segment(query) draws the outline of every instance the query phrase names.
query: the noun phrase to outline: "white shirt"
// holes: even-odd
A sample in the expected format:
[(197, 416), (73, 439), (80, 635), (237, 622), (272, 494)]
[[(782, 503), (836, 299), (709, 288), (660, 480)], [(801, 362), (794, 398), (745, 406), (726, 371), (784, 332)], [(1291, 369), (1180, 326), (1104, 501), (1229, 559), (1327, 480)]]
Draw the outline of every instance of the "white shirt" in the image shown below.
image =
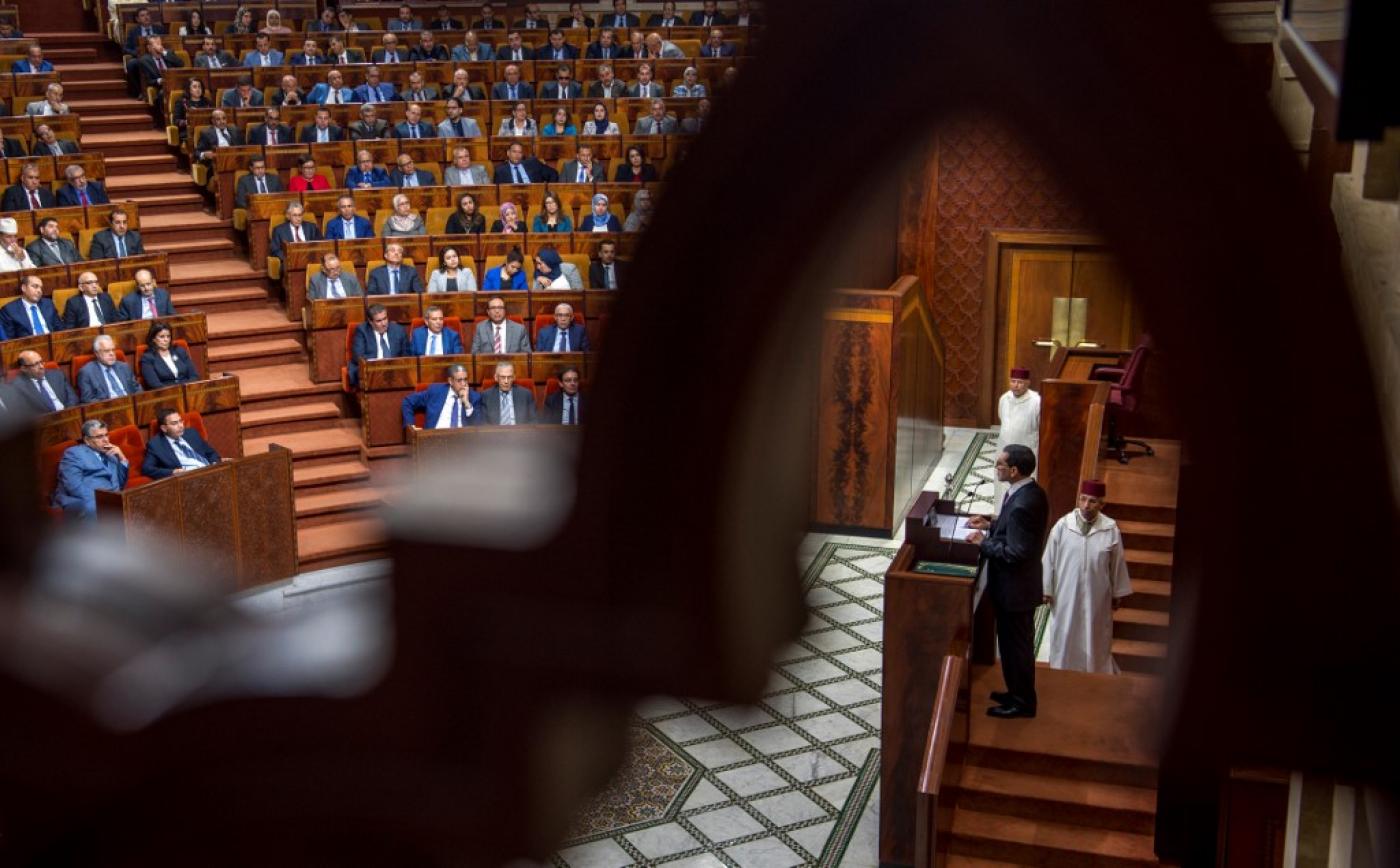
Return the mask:
[[(200, 458), (196, 452), (193, 458), (183, 453), (179, 445), (183, 438), (178, 441), (167, 436), (166, 437), (172, 451), (180, 462), (182, 469), (196, 469), (208, 466), (207, 462)], [(193, 447), (185, 442), (186, 447), (192, 452), (194, 452)]]
[(105, 324), (102, 317), (101, 310), (96, 297), (90, 296), (84, 296), (89, 312), (89, 325)]
[(461, 417), (461, 422), (464, 427), (468, 419), (475, 410), (469, 401), (462, 402), (456, 393), (452, 392), (448, 399), (444, 403), (443, 408), (433, 428), (451, 428), (454, 407), (458, 405), (462, 406)]
[(387, 336), (387, 332), (380, 333), (371, 328), (371, 334), (375, 347), (374, 359), (381, 359), (391, 357), (384, 354), (384, 350), (388, 340)]
[(18, 257), (12, 256), (6, 251), (0, 248), (0, 271), (16, 271), (35, 267), (26, 250), (22, 246), (18, 250)]
[(173, 352), (163, 354), (157, 351), (155, 354), (158, 359), (165, 364), (172, 374), (178, 376), (179, 372)]
[(434, 332), (430, 330), (427, 332), (425, 344), (425, 354), (430, 356), (443, 355), (443, 332)]

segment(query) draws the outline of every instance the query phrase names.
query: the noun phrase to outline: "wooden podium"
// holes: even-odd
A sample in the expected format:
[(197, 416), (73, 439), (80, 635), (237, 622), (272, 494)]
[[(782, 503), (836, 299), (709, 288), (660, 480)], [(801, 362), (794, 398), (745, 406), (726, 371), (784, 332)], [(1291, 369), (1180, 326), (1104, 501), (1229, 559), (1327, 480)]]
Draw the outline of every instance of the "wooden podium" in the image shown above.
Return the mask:
[(214, 570), (234, 575), (239, 589), (288, 578), (297, 573), (298, 560), (292, 476), (292, 451), (275, 445), (266, 453), (224, 462), (119, 492), (97, 491), (98, 516), (121, 518), (129, 544), (151, 546), (153, 550), (175, 551)]

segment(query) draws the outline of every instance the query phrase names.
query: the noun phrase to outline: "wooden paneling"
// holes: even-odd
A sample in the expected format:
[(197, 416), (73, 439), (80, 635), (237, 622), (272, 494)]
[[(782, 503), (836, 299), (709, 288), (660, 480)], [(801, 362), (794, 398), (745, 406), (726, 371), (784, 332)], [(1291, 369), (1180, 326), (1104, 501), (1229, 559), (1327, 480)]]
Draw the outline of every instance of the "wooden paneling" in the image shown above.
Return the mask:
[(295, 527), (295, 511), (290, 450), (275, 446), (263, 459), (253, 457), (238, 463), (239, 485), (237, 493), (239, 520), (238, 558), (241, 565), (240, 586), (249, 586), (277, 580), (296, 573), (298, 566), (295, 533), (288, 535), (286, 529)]
[(1109, 388), (1106, 383), (1049, 379), (1042, 384), (1042, 403), (1037, 478), (1046, 491), (1052, 520), (1074, 508), (1081, 476), (1085, 471), (1086, 455), (1088, 455), (1088, 472), (1093, 474), (1099, 446), (1098, 432)]

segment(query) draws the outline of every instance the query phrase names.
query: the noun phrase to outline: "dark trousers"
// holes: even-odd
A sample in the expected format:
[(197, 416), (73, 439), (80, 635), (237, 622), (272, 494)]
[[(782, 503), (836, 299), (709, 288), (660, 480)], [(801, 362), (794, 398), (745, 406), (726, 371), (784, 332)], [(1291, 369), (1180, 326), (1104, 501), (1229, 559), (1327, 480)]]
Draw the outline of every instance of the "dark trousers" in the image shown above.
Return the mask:
[(1034, 655), (1034, 610), (1019, 612), (1006, 612), (997, 608), (995, 612), (996, 618), (996, 630), (1003, 674), (1007, 689), (1017, 703), (1028, 710), (1034, 711), (1038, 707), (1034, 681), (1035, 666)]

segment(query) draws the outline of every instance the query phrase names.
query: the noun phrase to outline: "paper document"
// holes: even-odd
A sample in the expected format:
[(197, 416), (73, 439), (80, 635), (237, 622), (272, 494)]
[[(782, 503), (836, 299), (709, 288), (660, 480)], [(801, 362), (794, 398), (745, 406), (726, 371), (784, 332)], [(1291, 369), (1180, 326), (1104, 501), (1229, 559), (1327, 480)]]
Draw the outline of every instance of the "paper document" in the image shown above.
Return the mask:
[(939, 534), (941, 539), (952, 539), (965, 542), (967, 538), (975, 529), (967, 525), (972, 516), (938, 514), (936, 517)]

